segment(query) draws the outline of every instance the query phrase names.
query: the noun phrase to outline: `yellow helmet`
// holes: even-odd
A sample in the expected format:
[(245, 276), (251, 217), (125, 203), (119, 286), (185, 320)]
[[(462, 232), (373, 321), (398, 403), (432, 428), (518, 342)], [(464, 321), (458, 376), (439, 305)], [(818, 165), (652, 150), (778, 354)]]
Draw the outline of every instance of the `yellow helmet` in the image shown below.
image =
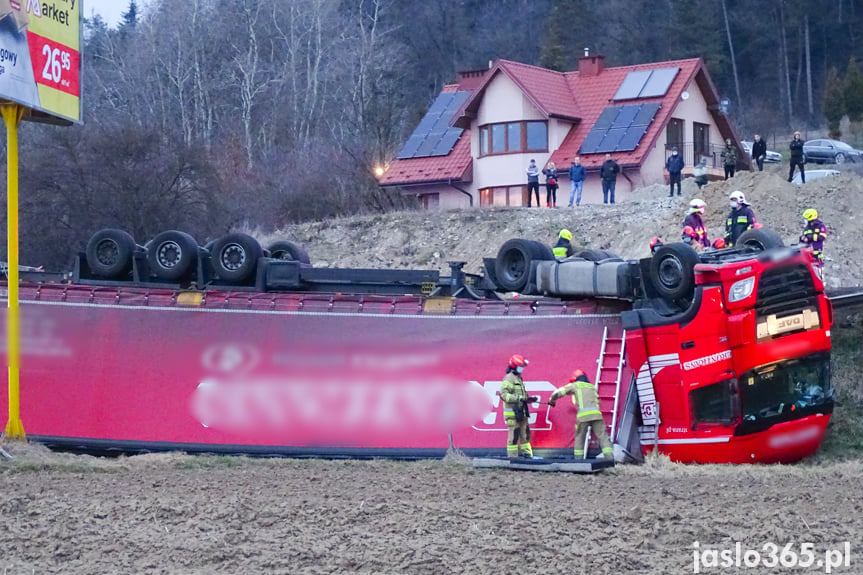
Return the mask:
[(805, 220), (810, 221), (815, 220), (818, 216), (818, 212), (814, 209), (810, 208), (805, 210), (802, 215)]
[(567, 229), (562, 229), (559, 234), (559, 237), (567, 240), (571, 240), (572, 238), (572, 233)]

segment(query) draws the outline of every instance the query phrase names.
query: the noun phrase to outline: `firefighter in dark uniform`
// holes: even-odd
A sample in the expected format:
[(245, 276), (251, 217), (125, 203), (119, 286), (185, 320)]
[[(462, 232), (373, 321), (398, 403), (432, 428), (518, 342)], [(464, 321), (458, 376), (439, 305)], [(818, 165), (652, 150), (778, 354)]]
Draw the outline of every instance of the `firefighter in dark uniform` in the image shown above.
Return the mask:
[(802, 215), (806, 222), (806, 226), (800, 238), (800, 242), (812, 248), (813, 255), (816, 259), (816, 264), (819, 269), (823, 268), (823, 243), (827, 236), (826, 228), (823, 223), (818, 218), (818, 212), (814, 209), (810, 208), (805, 210)]
[(598, 394), (596, 389), (582, 370), (578, 369), (572, 373), (569, 384), (555, 390), (548, 403), (553, 408), (558, 398), (567, 395), (573, 395), (573, 402), (577, 407), (577, 424), (575, 434), (574, 453), (575, 459), (584, 459), (584, 444), (588, 430), (592, 431), (599, 443), (602, 451), (598, 458), (613, 459), (612, 445), (608, 436), (604, 419), (600, 410)]
[(504, 418), (508, 428), (507, 445), (507, 456), (511, 459), (522, 457), (534, 459), (530, 442), (531, 432), (528, 423), (529, 416), (528, 409), (528, 404), (538, 401), (538, 397), (527, 395), (521, 374), (529, 362), (522, 355), (516, 354), (510, 357), (505, 378), (503, 379), (500, 397), (504, 404)]
[(568, 229), (561, 229), (557, 242), (553, 249), (553, 252), (556, 258), (563, 258), (572, 256), (574, 252), (571, 242), (572, 234)]
[(746, 201), (744, 194), (740, 191), (735, 191), (730, 194), (730, 204), (732, 209), (727, 219), (724, 239), (727, 247), (732, 247), (741, 234), (745, 231), (756, 227), (756, 219), (754, 213)]

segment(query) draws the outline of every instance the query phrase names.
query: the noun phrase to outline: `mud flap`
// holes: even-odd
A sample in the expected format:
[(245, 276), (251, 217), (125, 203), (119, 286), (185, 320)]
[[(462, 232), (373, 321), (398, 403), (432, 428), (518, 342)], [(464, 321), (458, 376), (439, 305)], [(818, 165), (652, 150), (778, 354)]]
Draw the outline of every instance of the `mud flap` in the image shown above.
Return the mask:
[(620, 463), (625, 462), (643, 462), (643, 454), (640, 441), (639, 428), (642, 424), (641, 415), (635, 377), (631, 381), (629, 389), (613, 447), (615, 461)]

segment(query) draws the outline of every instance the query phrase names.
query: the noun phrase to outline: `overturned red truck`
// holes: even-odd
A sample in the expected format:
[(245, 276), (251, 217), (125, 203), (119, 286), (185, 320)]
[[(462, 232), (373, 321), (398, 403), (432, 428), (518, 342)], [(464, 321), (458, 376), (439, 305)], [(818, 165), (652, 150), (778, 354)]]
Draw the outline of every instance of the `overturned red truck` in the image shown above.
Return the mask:
[[(809, 251), (785, 247), (771, 231), (747, 231), (735, 248), (697, 254), (685, 244), (664, 245), (650, 258), (627, 262), (604, 252), (587, 249), (572, 258), (556, 259), (545, 244), (512, 239), (484, 263), (483, 274), (467, 274), (453, 261), (449, 277), (435, 271), (322, 269), (313, 267), (300, 245), (281, 241), (264, 251), (251, 237), (234, 233), (202, 247), (186, 234), (167, 231), (140, 247), (126, 233), (108, 229), (95, 234), (70, 275), (22, 271), (21, 419), (29, 437), (57, 448), (101, 452), (171, 450), (269, 455), (359, 457), (440, 457), (452, 446), (474, 456), (504, 455), (506, 430), (497, 393), (510, 355), (520, 353), (531, 361), (524, 375), (528, 391), (544, 402), (576, 367), (595, 380), (617, 459), (638, 460), (654, 449), (680, 462), (794, 462), (818, 450), (834, 407), (829, 368), (832, 310)], [(534, 453), (545, 457), (572, 454), (576, 408), (563, 401), (553, 410), (542, 402), (531, 406)]]

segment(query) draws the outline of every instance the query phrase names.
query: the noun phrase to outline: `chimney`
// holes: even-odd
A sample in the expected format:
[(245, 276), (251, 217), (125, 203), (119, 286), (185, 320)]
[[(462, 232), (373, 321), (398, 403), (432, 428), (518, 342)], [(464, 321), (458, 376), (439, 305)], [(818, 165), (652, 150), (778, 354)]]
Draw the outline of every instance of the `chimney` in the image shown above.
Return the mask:
[(589, 48), (585, 47), (583, 57), (579, 59), (578, 69), (581, 76), (597, 76), (604, 68), (604, 56), (600, 55), (590, 55)]

